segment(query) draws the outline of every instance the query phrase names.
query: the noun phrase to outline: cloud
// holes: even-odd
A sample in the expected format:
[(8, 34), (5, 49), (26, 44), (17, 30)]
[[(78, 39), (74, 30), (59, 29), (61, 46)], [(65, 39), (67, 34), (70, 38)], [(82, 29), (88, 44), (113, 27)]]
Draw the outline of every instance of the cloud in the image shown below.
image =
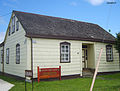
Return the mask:
[(0, 32), (0, 43), (2, 43), (4, 39), (5, 35), (5, 32)]
[(70, 5), (72, 6), (76, 6), (79, 5), (75, 2), (71, 2)]
[(104, 3), (105, 0), (86, 0), (93, 5), (99, 5), (103, 3)]
[(100, 5), (105, 2), (115, 2), (115, 0), (86, 0), (93, 5), (98, 6), (96, 5)]

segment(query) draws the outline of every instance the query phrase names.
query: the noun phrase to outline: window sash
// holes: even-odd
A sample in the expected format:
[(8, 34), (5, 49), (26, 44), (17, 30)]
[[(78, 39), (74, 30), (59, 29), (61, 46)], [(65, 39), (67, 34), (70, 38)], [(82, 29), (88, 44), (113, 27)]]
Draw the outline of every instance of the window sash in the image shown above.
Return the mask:
[(106, 48), (106, 54), (107, 58), (106, 56), (108, 62), (111, 61), (113, 61), (113, 50), (111, 45), (107, 45)]
[(16, 32), (15, 31), (15, 16), (13, 16), (12, 21), (12, 33)]
[(3, 50), (1, 50), (1, 63), (3, 63)]
[(6, 63), (9, 64), (9, 48), (7, 48), (6, 51)]
[(61, 62), (70, 62), (70, 44), (61, 44)]
[(18, 43), (16, 46), (16, 64), (20, 64), (20, 45)]

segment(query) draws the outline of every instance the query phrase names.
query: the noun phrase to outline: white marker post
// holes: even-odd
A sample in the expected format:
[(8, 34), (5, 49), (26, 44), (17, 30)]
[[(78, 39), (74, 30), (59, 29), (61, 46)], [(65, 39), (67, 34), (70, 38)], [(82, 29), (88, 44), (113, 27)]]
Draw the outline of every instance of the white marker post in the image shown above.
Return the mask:
[(92, 91), (96, 77), (98, 70), (99, 64), (100, 62), (103, 49), (102, 47), (101, 49), (98, 60), (95, 71), (94, 75), (91, 86), (90, 91)]

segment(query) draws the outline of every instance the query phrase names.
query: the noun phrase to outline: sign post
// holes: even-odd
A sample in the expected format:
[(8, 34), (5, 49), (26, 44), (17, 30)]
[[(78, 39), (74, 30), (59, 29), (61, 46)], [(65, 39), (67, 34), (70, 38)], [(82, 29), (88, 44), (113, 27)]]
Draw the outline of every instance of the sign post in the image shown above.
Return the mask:
[[(27, 91), (27, 88), (26, 88), (26, 80), (27, 82), (32, 82), (32, 91), (33, 91), (33, 73), (32, 73), (32, 70), (25, 70), (25, 91)], [(31, 80), (27, 80), (26, 77), (30, 77), (31, 78)], [(32, 81), (31, 81), (32, 80)]]

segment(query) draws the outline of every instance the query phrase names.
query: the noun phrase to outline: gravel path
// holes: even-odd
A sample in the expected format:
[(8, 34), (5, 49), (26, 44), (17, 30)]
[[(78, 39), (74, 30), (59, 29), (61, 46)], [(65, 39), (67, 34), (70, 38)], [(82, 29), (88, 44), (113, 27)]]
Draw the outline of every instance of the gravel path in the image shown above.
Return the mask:
[(9, 91), (14, 85), (5, 81), (0, 79), (0, 91)]

